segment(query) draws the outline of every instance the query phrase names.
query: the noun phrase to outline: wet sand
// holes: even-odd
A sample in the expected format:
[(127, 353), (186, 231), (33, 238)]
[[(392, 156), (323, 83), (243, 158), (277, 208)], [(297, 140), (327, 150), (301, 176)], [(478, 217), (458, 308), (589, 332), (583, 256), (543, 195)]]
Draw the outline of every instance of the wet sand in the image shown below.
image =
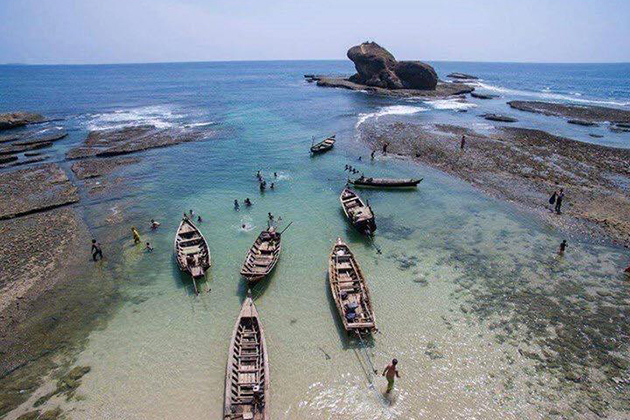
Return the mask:
[[(630, 246), (630, 199), (627, 192), (630, 187), (630, 150), (613, 148), (580, 142), (552, 135), (543, 131), (512, 127), (501, 127), (485, 135), (467, 128), (451, 125), (421, 125), (398, 122), (393, 124), (361, 126), (360, 137), (376, 150), (381, 150), (383, 143), (390, 143), (388, 152), (403, 156), (425, 163), (461, 178), (496, 197), (518, 204), (538, 214), (551, 224), (561, 227), (568, 233), (594, 235), (594, 239), (605, 237), (617, 244)], [(548, 200), (552, 192), (564, 187), (565, 196), (561, 215), (552, 212)], [(460, 150), (460, 142), (462, 135), (466, 136), (465, 150)]]

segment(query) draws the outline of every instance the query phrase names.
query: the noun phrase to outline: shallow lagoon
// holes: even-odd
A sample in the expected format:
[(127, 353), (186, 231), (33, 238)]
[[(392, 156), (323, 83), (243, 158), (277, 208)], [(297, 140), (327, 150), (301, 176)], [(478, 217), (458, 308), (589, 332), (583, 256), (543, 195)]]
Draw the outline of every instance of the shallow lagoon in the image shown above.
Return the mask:
[[(150, 67), (145, 82), (129, 68), (124, 90), (115, 95), (107, 78), (97, 93), (73, 92), (77, 106), (68, 98), (59, 104), (74, 131), (67, 143), (79, 141), (87, 129), (129, 124), (215, 124), (218, 138), (145, 153), (141, 165), (121, 171), (120, 198), (90, 198), (84, 201), (86, 217), (98, 237), (126, 231), (133, 223), (155, 247), (153, 254), (132, 246), (131, 238), (115, 241), (108, 266), (122, 285), (122, 306), (100, 329), (93, 331), (75, 363), (93, 368), (77, 391), (81, 398), (61, 404), (72, 418), (219, 418), (222, 412), (224, 375), (229, 339), (246, 288), (237, 274), (247, 249), (266, 222), (267, 211), (293, 224), (283, 237), (283, 254), (272, 277), (253, 288), (268, 340), (271, 374), (271, 418), (286, 419), (543, 418), (553, 409), (574, 417), (593, 416), (593, 394), (613, 403), (624, 392), (611, 387), (606, 368), (586, 348), (585, 367), (567, 356), (566, 363), (591, 372), (587, 386), (566, 379), (562, 366), (557, 370), (526, 355), (554, 349), (545, 342), (565, 319), (558, 319), (558, 312), (540, 312), (540, 302), (554, 302), (559, 312), (573, 311), (576, 322), (612, 303), (617, 309), (608, 319), (627, 315), (629, 302), (622, 278), (617, 273), (623, 257), (620, 250), (590, 244), (582, 238), (572, 238), (565, 258), (554, 255), (563, 235), (513, 207), (484, 196), (465, 184), (431, 169), (388, 157), (369, 162), (369, 152), (355, 138), (356, 123), (372, 124), (382, 119), (410, 118), (415, 121), (482, 122), (478, 117), (444, 109), (333, 89), (319, 89), (302, 81), (301, 74), (317, 70), (348, 71), (345, 65), (320, 63), (271, 64), (226, 73), (226, 65), (169, 65)], [(367, 351), (377, 370), (397, 356), (402, 376), (391, 399), (384, 398), (385, 379), (373, 376), (361, 344), (346, 338), (340, 328), (326, 281), (327, 256), (337, 236), (347, 239), (368, 278), (379, 329)], [(385, 192), (368, 190), (363, 193), (376, 212), (378, 229), (374, 246), (348, 227), (339, 207), (338, 195), (348, 175), (342, 170), (347, 163), (371, 175), (425, 177), (417, 191)], [(178, 272), (172, 256), (172, 239), (182, 212), (192, 208), (205, 219), (200, 226), (209, 243), (214, 263), (200, 296), (194, 296), (190, 282)], [(311, 159), (307, 152), (312, 136), (322, 137), (336, 131), (339, 141), (332, 152)], [(259, 168), (277, 187), (261, 195), (254, 175)], [(390, 106), (420, 106), (428, 111), (386, 113)], [(234, 211), (232, 201), (249, 197), (255, 205)], [(147, 222), (152, 217), (163, 223), (159, 230), (150, 233)], [(114, 226), (104, 221), (114, 215), (123, 224)], [(626, 332), (608, 330), (607, 335), (620, 339)], [(578, 130), (559, 121), (558, 130)], [(534, 314), (522, 310), (531, 302)], [(85, 73), (84, 84), (94, 79)]]

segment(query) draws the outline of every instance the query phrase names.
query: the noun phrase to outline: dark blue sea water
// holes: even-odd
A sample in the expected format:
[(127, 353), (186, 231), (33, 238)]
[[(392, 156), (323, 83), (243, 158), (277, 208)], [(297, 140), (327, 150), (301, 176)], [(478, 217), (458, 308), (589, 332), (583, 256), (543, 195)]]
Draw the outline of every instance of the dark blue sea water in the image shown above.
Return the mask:
[[(210, 131), (206, 140), (136, 154), (142, 162), (114, 173), (114, 188), (88, 193), (101, 180), (73, 181), (82, 187), (79, 210), (110, 258), (100, 269), (109, 269), (122, 284), (120, 310), (98, 331), (86, 332), (89, 341), (75, 363), (93, 367), (78, 389), (79, 399), (60, 403), (73, 419), (221, 418), (227, 346), (245, 288), (238, 274), (244, 255), (271, 212), (285, 225), (294, 222), (283, 238), (283, 255), (272, 277), (254, 289), (268, 340), (271, 369), (271, 407), (273, 419), (470, 419), (507, 419), (540, 418), (567, 395), (550, 372), (536, 370), (517, 348), (539, 349), (527, 324), (516, 325), (512, 344), (496, 340), (491, 322), (505, 323), (511, 312), (504, 306), (489, 308), (485, 323), (460, 309), (473, 289), (540, 294), (541, 286), (580, 283), (580, 292), (598, 296), (593, 290), (620, 286), (619, 268), (625, 259), (620, 250), (572, 238), (567, 256), (555, 258), (563, 233), (506, 203), (489, 198), (463, 182), (432, 169), (386, 157), (368, 161), (369, 150), (358, 140), (357, 127), (375, 119), (455, 123), (483, 131), (494, 127), (478, 115), (495, 111), (519, 117), (519, 126), (539, 128), (558, 135), (620, 147), (630, 147), (630, 134), (613, 134), (606, 125), (588, 128), (569, 125), (564, 119), (512, 111), (504, 102), (514, 99), (533, 99), (630, 108), (630, 65), (565, 65), (433, 62), (441, 78), (454, 71), (479, 75), (478, 90), (501, 95), (496, 100), (417, 100), (384, 98), (347, 90), (321, 88), (305, 82), (302, 74), (351, 74), (352, 65), (344, 61), (296, 61), (87, 66), (0, 66), (0, 111), (31, 110), (59, 120), (35, 128), (63, 127), (71, 134), (46, 152), (72, 176), (65, 151), (84, 140), (88, 131), (147, 124), (160, 128), (195, 127)], [(384, 380), (371, 374), (365, 354), (341, 332), (326, 283), (327, 256), (336, 237), (345, 237), (354, 251), (369, 281), (380, 331), (368, 353), (378, 369), (397, 356), (403, 374), (392, 397), (383, 397)], [(376, 247), (349, 228), (339, 209), (339, 193), (349, 174), (342, 169), (349, 163), (368, 174), (425, 178), (417, 192), (363, 192), (377, 215)], [(204, 217), (201, 229), (208, 240), (214, 263), (202, 295), (195, 298), (189, 282), (178, 274), (172, 255), (173, 236), (183, 211), (191, 209)], [(336, 132), (338, 141), (332, 152), (312, 159), (307, 152), (313, 136), (320, 138)], [(134, 224), (155, 248), (152, 254), (134, 246), (128, 229)], [(260, 194), (254, 174), (259, 169), (277, 189)], [(254, 201), (252, 208), (234, 211), (233, 199)], [(151, 217), (163, 223), (156, 232), (148, 229)]]

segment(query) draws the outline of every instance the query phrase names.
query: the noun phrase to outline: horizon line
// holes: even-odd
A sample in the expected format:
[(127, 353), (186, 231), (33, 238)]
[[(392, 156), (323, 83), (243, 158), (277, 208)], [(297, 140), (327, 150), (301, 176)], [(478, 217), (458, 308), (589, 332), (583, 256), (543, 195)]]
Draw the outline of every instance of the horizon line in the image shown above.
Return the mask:
[[(192, 64), (215, 63), (263, 62), (289, 62), (324, 61), (328, 62), (337, 61), (352, 62), (347, 59), (235, 59), (233, 60), (204, 60), (182, 61), (156, 61), (134, 62), (91, 63), (28, 63), (10, 62), (0, 63), (0, 66), (83, 66), (100, 66), (133, 65), (179, 64)], [(598, 64), (602, 65), (623, 64), (630, 64), (630, 61), (605, 61), (601, 62), (593, 61), (578, 62), (544, 61), (484, 61), (462, 60), (412, 60), (419, 61), (441, 63), (475, 63), (498, 64), (533, 64), (566, 65), (575, 65)], [(403, 62), (408, 60), (399, 60)]]

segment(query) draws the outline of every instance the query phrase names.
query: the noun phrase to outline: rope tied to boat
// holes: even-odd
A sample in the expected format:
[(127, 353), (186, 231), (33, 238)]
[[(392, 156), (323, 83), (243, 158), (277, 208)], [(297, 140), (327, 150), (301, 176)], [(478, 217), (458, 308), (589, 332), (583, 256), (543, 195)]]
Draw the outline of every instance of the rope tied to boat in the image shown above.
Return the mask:
[[(367, 350), (367, 346), (364, 340), (360, 331), (357, 331), (357, 335), (361, 344), (361, 346), (364, 351), (365, 356), (371, 368), (372, 374), (376, 375), (378, 372), (374, 367), (374, 365), (369, 354)], [(371, 374), (368, 378), (369, 383), (372, 385), (373, 383), (373, 378)]]

